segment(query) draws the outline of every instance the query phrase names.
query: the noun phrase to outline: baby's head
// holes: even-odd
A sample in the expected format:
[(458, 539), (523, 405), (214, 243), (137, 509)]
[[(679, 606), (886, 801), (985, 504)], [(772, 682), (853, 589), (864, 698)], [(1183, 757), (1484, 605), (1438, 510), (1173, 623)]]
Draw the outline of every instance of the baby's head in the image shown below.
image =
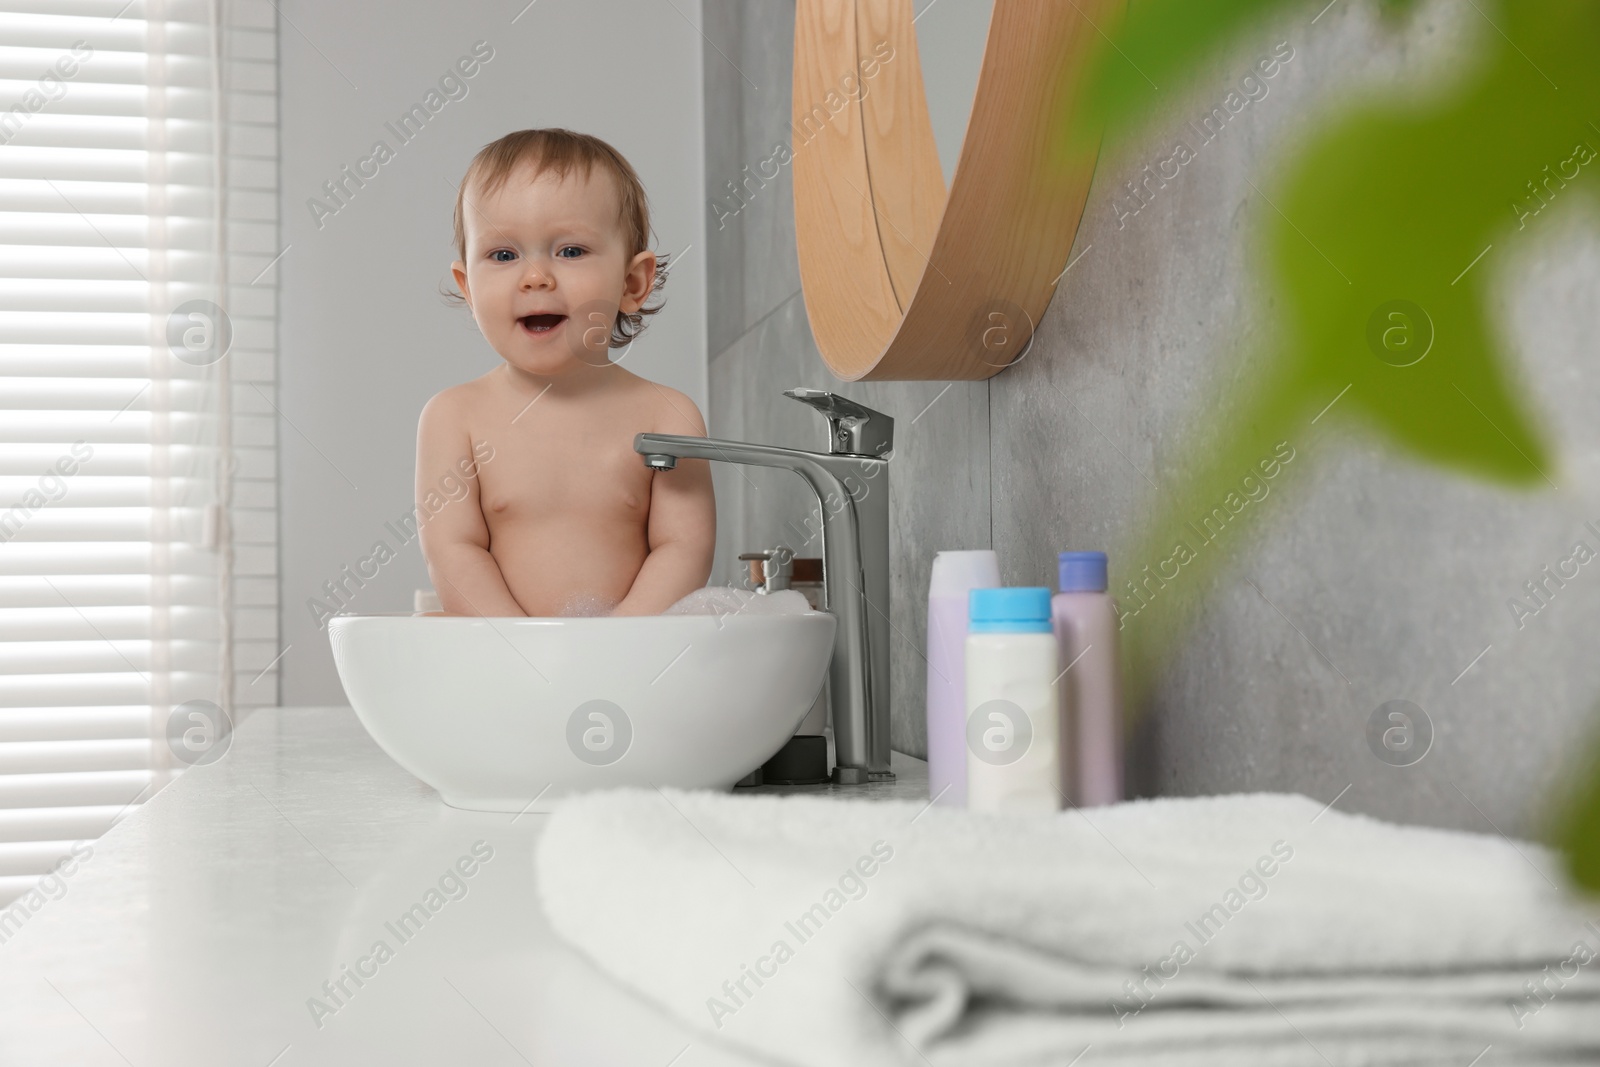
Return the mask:
[(644, 317), (661, 309), (644, 303), (665, 283), (666, 263), (647, 248), (650, 232), (647, 198), (635, 170), (613, 147), (597, 138), (563, 129), (537, 129), (514, 132), (484, 147), (473, 159), (459, 188), (455, 214), (455, 236), (459, 258), (453, 265), (454, 280), (486, 339), (510, 365), (540, 376), (560, 375), (579, 364), (609, 366), (608, 349), (628, 346), (644, 327)]

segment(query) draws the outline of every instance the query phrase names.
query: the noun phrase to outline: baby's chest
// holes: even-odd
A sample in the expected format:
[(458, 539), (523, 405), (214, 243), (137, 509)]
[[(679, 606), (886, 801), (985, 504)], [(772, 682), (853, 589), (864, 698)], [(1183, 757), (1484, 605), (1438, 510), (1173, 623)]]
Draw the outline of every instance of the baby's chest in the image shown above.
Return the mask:
[(592, 518), (637, 520), (649, 512), (651, 473), (639, 455), (632, 450), (630, 437), (623, 448), (609, 443), (602, 447), (501, 449), (493, 460), (480, 466), (480, 504), (487, 519), (546, 519), (566, 514)]

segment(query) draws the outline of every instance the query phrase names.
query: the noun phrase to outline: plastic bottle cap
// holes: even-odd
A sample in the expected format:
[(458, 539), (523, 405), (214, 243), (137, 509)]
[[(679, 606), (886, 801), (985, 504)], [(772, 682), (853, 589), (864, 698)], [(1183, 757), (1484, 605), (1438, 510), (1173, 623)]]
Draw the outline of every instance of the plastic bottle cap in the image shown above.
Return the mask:
[(1106, 553), (1099, 551), (1074, 551), (1058, 553), (1058, 584), (1060, 592), (1105, 592), (1108, 587)]
[(1051, 593), (1047, 587), (999, 587), (972, 589), (969, 594), (969, 631), (974, 633), (987, 632), (1051, 632)]

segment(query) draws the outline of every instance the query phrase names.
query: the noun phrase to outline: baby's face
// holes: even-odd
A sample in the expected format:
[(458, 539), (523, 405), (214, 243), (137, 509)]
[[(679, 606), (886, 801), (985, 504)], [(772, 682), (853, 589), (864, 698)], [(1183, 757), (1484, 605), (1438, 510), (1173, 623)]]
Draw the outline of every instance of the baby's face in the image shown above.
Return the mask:
[(535, 178), (529, 166), (514, 171), (502, 187), (489, 197), (469, 188), (465, 198), (466, 261), (453, 263), (454, 279), (467, 300), (483, 336), (511, 366), (544, 377), (560, 375), (576, 367), (609, 365), (609, 336), (618, 310), (633, 313), (649, 295), (655, 272), (655, 256), (647, 251), (631, 254), (619, 215), (619, 195), (610, 176), (597, 170), (587, 177), (576, 167), (562, 179), (547, 171)]

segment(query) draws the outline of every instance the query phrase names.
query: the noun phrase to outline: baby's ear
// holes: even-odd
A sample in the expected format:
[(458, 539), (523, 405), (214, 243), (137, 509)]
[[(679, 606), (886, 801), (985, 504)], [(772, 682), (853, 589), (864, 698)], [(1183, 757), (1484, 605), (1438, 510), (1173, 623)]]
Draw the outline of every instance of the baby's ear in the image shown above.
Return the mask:
[(625, 274), (624, 290), (619, 306), (624, 313), (631, 314), (638, 311), (650, 294), (654, 285), (657, 268), (657, 258), (654, 252), (646, 250), (638, 253), (632, 258)]
[(471, 307), (471, 301), (470, 292), (468, 288), (466, 268), (464, 262), (456, 261), (452, 263), (451, 270), (456, 286), (461, 298)]

